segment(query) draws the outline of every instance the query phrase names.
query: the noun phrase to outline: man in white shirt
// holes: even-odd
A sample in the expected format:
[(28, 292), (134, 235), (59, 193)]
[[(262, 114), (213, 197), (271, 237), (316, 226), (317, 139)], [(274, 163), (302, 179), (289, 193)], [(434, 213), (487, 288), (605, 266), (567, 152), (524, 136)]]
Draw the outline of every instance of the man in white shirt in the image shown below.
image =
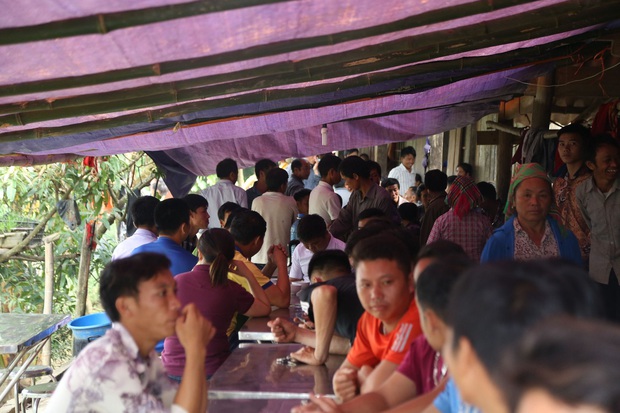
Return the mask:
[[(100, 298), (106, 313), (113, 323), (111, 329), (102, 337), (87, 346), (80, 354), (59, 383), (46, 409), (51, 412), (130, 412), (145, 411), (159, 413), (205, 413), (207, 406), (207, 384), (204, 364), (207, 346), (215, 332), (210, 322), (202, 316), (193, 303), (182, 308), (175, 292), (175, 281), (169, 269), (170, 262), (164, 255), (152, 253), (141, 253), (109, 263), (103, 271), (100, 280)], [(154, 349), (156, 343), (164, 338), (176, 334), (183, 345), (187, 360), (179, 387), (167, 377), (162, 364)]]
[(155, 209), (160, 201), (156, 198), (152, 196), (142, 196), (135, 200), (131, 207), (131, 212), (133, 223), (137, 229), (132, 236), (119, 243), (112, 254), (112, 261), (130, 256), (133, 250), (139, 246), (155, 241), (158, 237), (158, 233), (154, 218)]
[(266, 178), (267, 184), (267, 191), (261, 196), (255, 199), (252, 205), (252, 210), (257, 212), (263, 217), (267, 224), (267, 228), (264, 239), (264, 242), (259, 252), (252, 257), (252, 262), (256, 264), (265, 264), (269, 262), (268, 254), (269, 248), (273, 245), (281, 245), (286, 251), (290, 238), (291, 227), (297, 216), (298, 212), (297, 205), (293, 197), (284, 195), (287, 187), (288, 174), (282, 168), (274, 168), (269, 171)]
[(209, 224), (209, 228), (221, 228), (218, 217), (218, 210), (221, 205), (228, 201), (236, 203), (245, 208), (248, 206), (246, 193), (242, 188), (235, 185), (238, 178), (238, 170), (237, 163), (230, 158), (226, 158), (217, 164), (216, 169), (216, 174), (220, 180), (214, 185), (205, 189), (201, 193), (206, 199), (208, 203)]
[(411, 145), (401, 150), (400, 158), (401, 164), (390, 171), (387, 177), (397, 179), (401, 188), (408, 188), (416, 185), (415, 180), (416, 172), (414, 166), (416, 155), (416, 151)]
[(331, 224), (332, 220), (337, 218), (342, 206), (340, 198), (334, 191), (333, 186), (341, 181), (341, 177), (338, 169), (341, 162), (340, 158), (329, 153), (322, 158), (318, 166), (321, 179), (319, 183), (312, 191), (310, 195), (309, 206), (309, 213), (318, 215), (322, 217), (327, 225)]
[(308, 265), (312, 257), (316, 252), (326, 250), (339, 250), (344, 251), (345, 243), (332, 236), (328, 231), (324, 221), (317, 213), (304, 216), (299, 222), (298, 227), (298, 235), (300, 242), (295, 249), (292, 255), (291, 263), (290, 278), (300, 280), (309, 281)]

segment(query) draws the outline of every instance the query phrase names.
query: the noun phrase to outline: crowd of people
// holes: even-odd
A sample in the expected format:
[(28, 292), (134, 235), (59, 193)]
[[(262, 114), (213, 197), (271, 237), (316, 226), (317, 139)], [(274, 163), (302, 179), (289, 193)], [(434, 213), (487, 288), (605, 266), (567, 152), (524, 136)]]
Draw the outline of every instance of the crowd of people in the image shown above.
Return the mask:
[[(415, 149), (407, 146), (400, 151), (400, 164), (383, 177), (380, 165), (352, 149), (343, 158), (330, 154), (292, 161), (288, 172), (267, 158), (255, 163), (256, 183), (246, 191), (236, 185), (238, 170), (235, 160), (225, 158), (217, 166), (218, 182), (200, 193), (177, 199), (140, 198), (130, 206), (136, 232), (118, 245), (100, 280), (101, 303), (114, 323), (111, 331), (85, 349), (60, 384), (51, 402), (54, 412), (109, 404), (116, 411), (135, 411), (132, 406), (149, 406), (149, 411), (205, 412), (207, 382), (238, 344), (237, 332), (248, 317), (268, 315), (272, 307), (289, 308), (292, 280), (311, 281), (298, 295), (307, 316), (302, 320), (274, 319), (268, 323), (277, 342), (298, 342), (304, 346), (290, 357), (309, 365), (321, 365), (332, 353), (347, 356), (332, 380), (337, 400), (313, 394), (310, 403), (296, 407), (294, 412), (467, 412), (620, 411), (620, 388), (617, 384), (620, 337), (620, 210), (619, 143), (608, 135), (591, 137), (584, 125), (569, 125), (558, 131), (558, 154), (564, 165), (552, 176), (538, 163), (517, 166), (505, 202), (499, 199), (492, 183), (476, 181), (472, 165), (460, 163), (453, 177), (438, 169), (417, 173)], [(154, 350), (164, 340), (160, 358)]]

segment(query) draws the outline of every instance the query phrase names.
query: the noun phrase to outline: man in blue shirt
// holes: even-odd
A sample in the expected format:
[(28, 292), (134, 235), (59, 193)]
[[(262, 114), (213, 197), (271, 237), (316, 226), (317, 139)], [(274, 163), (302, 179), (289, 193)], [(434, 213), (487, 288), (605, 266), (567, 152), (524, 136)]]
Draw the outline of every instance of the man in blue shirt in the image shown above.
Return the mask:
[(198, 261), (197, 257), (193, 255), (182, 247), (182, 242), (188, 237), (190, 230), (190, 209), (187, 203), (181, 199), (172, 198), (160, 202), (155, 209), (155, 223), (159, 231), (159, 236), (156, 241), (142, 245), (133, 250), (132, 255), (143, 252), (150, 252), (159, 253), (165, 255), (171, 262), (170, 270), (173, 276), (186, 272), (191, 271)]

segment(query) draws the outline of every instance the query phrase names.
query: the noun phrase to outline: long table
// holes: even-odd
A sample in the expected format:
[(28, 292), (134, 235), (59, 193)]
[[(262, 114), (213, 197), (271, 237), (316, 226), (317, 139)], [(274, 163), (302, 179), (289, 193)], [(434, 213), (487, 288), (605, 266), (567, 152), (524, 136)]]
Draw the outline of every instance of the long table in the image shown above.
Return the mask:
[[(70, 315), (54, 314), (50, 315), (42, 314), (24, 314), (0, 313), (0, 354), (11, 354), (15, 355), (0, 377), (0, 388), (5, 383), (11, 373), (17, 369), (17, 373), (0, 395), (0, 401), (4, 398), (20, 378), (23, 373), (32, 362), (52, 334), (70, 321)], [(20, 366), (19, 363), (27, 353), (30, 353), (28, 358)]]
[(267, 325), (268, 321), (279, 317), (287, 319), (291, 321), (296, 317), (301, 317), (303, 313), (299, 299), (299, 298), (293, 295), (291, 298), (291, 304), (289, 308), (279, 309), (274, 309), (268, 316), (251, 318), (239, 329), (239, 341), (274, 342), (274, 337), (270, 329)]
[[(301, 348), (301, 344), (241, 344), (228, 358), (212, 377), (209, 386), (209, 412), (245, 411), (243, 406), (248, 406), (249, 411), (278, 411), (277, 406), (282, 406), (290, 411), (290, 407), (299, 404), (308, 398), (311, 392), (333, 396), (332, 377), (343, 361), (345, 356), (330, 355), (325, 365), (319, 366), (302, 365), (292, 366), (279, 364), (275, 361)], [(252, 404), (249, 400), (256, 401), (252, 410)], [(231, 411), (230, 406), (236, 406)]]

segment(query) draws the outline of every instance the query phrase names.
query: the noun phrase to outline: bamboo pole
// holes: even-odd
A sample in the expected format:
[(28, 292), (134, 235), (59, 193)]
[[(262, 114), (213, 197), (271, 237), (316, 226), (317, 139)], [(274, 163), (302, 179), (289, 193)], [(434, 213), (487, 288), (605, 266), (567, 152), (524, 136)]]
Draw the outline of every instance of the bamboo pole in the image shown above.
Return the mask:
[[(522, 128), (518, 128), (510, 126), (505, 125), (497, 122), (491, 121), (487, 121), (486, 123), (488, 127), (490, 127), (502, 132), (507, 133), (514, 136), (520, 136), (521, 134)], [(545, 139), (549, 139), (557, 137), (557, 131), (551, 130), (544, 132), (543, 137)]]
[(88, 292), (88, 281), (90, 269), (90, 264), (92, 256), (91, 243), (90, 245), (91, 239), (88, 235), (87, 229), (85, 224), (84, 228), (84, 232), (81, 244), (80, 254), (80, 258), (78, 274), (77, 299), (75, 314), (76, 318), (85, 315), (86, 309), (86, 304)]
[[(260, 91), (232, 97), (182, 104), (171, 107), (140, 112), (107, 119), (49, 128), (26, 129), (21, 131), (0, 133), (0, 142), (9, 142), (60, 136), (142, 123), (149, 123), (186, 114), (232, 106), (263, 102), (269, 102), (297, 97), (305, 97), (320, 94), (328, 94), (333, 92), (333, 84), (320, 84), (315, 86), (293, 89)], [(369, 92), (361, 88), (356, 95), (349, 95), (345, 98), (332, 97), (320, 103), (301, 103), (295, 106), (288, 106), (287, 110), (300, 109), (330, 105), (356, 99), (367, 98), (396, 93), (409, 93), (443, 85), (484, 73), (460, 71), (460, 76), (454, 76), (448, 69), (462, 68), (481, 62), (475, 59), (498, 62), (496, 68), (509, 68), (516, 62), (510, 56), (516, 56), (524, 51), (515, 51), (500, 55), (454, 61), (433, 62), (423, 67), (419, 65), (385, 73), (381, 72), (350, 78), (338, 84), (340, 90), (358, 88), (410, 74), (414, 74), (419, 71), (429, 71), (442, 68), (446, 77), (442, 78), (439, 75), (433, 80), (417, 84), (404, 82), (391, 89), (386, 89), (375, 92)], [(275, 110), (272, 108), (266, 110), (258, 108), (255, 112), (245, 108), (239, 115), (253, 115)], [(570, 61), (570, 56), (566, 55), (567, 49), (561, 49), (554, 52), (560, 55), (557, 59)], [(203, 117), (198, 121), (206, 121), (220, 119), (216, 117)], [(550, 59), (554, 53), (544, 50), (546, 58)], [(544, 49), (535, 48), (539, 57)], [(520, 60), (518, 64), (524, 64), (524, 60)], [(161, 128), (162, 124), (155, 127)]]
[(135, 10), (128, 10), (120, 12), (107, 13), (57, 21), (35, 25), (0, 29), (0, 45), (4, 45), (91, 34), (104, 34), (119, 29), (161, 22), (170, 20), (223, 11), (290, 1), (290, 0), (196, 0), (186, 3)]
[[(584, 5), (578, 0), (550, 6), (527, 12), (517, 16), (501, 17), (496, 19), (459, 28), (412, 36), (333, 55), (331, 59), (343, 61), (354, 59), (364, 60), (373, 58), (379, 54), (393, 52), (415, 54), (422, 50), (424, 54), (438, 50), (437, 56), (443, 56), (480, 48), (540, 37), (578, 28), (590, 26), (620, 17), (620, 8), (600, 1)], [(78, 87), (178, 72), (270, 56), (323, 46), (328, 46), (355, 38), (363, 38), (376, 35), (376, 27), (367, 28), (311, 38), (290, 40), (202, 57), (163, 62), (81, 76), (51, 79), (7, 85), (0, 88), (0, 96), (7, 96)], [(391, 23), (381, 29), (391, 32)], [(418, 20), (410, 17), (414, 28)]]
[[(44, 237), (43, 240), (45, 247), (45, 272), (44, 307), (43, 314), (53, 314), (53, 302), (54, 280), (54, 242), (60, 238), (60, 233), (56, 233), (49, 236)], [(42, 351), (42, 365), (51, 365), (51, 341), (48, 341), (45, 345)]]

